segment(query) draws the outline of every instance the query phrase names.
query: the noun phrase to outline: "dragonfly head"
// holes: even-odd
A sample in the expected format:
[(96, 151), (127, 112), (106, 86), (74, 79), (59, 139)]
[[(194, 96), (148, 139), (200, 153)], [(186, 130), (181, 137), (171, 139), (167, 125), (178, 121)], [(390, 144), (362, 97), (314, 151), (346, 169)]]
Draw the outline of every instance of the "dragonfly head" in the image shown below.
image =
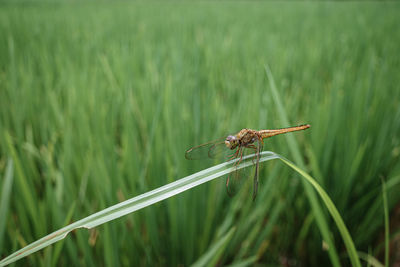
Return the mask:
[(225, 142), (226, 146), (230, 149), (234, 149), (239, 145), (239, 141), (237, 137), (232, 135), (230, 135), (226, 138)]

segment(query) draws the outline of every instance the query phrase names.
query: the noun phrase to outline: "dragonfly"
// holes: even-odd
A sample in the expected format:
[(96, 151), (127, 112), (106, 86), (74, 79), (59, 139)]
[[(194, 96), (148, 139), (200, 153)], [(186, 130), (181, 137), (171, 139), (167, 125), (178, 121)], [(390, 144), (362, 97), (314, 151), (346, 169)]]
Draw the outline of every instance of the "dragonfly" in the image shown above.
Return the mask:
[(207, 158), (216, 158), (221, 157), (228, 161), (231, 160), (237, 159), (233, 167), (236, 169), (227, 176), (226, 187), (228, 195), (233, 195), (229, 185), (235, 184), (241, 180), (243, 175), (241, 173), (242, 170), (237, 168), (240, 164), (244, 155), (253, 153), (252, 165), (254, 170), (253, 193), (253, 201), (256, 198), (258, 190), (259, 163), (260, 155), (264, 143), (264, 139), (277, 135), (291, 132), (304, 130), (310, 128), (309, 124), (277, 129), (256, 130), (244, 128), (235, 134), (196, 146), (189, 149), (185, 152), (185, 158), (189, 160), (193, 160)]

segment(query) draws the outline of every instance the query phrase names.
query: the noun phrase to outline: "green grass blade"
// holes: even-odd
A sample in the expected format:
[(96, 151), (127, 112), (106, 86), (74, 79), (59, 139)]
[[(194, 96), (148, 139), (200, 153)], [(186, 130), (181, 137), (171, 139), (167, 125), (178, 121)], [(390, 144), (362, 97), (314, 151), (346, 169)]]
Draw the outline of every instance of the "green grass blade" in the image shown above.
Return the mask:
[[(63, 241), (59, 243), (58, 242), (55, 246), (53, 255), (52, 260), (52, 266), (56, 266), (61, 252), (64, 244), (64, 241)], [(73, 213), (75, 209), (75, 202), (71, 207), (65, 219), (64, 224), (67, 224), (71, 219), (73, 215)]]
[(3, 245), (3, 237), (6, 225), (7, 217), (9, 206), (9, 201), (12, 189), (14, 173), (13, 163), (12, 159), (9, 159), (7, 165), (4, 182), (3, 183), (0, 202), (0, 251), (2, 251)]
[[(183, 192), (194, 187), (227, 174), (235, 170), (234, 164), (238, 160), (233, 160), (201, 171), (161, 187), (110, 207), (67, 226), (57, 231), (34, 242), (0, 261), (0, 266), (4, 266), (13, 262), (21, 258), (29, 255), (62, 239), (71, 231), (80, 228), (91, 228), (133, 212)], [(351, 261), (353, 266), (361, 266), (357, 254), (354, 244), (348, 231), (338, 211), (332, 201), (327, 194), (322, 188), (313, 178), (291, 162), (283, 157), (272, 152), (266, 151), (261, 153), (260, 162), (266, 161), (279, 158), (290, 167), (295, 170), (311, 184), (320, 196), (334, 220), (341, 234), (347, 249)], [(253, 165), (253, 156), (248, 154), (237, 167), (240, 169)], [(219, 247), (223, 246), (225, 239), (230, 239), (233, 232), (233, 228), (217, 243)]]
[(383, 178), (382, 179), (382, 196), (383, 200), (384, 216), (385, 236), (385, 258), (384, 262), (386, 267), (390, 266), (389, 265), (389, 213), (388, 209), (387, 192), (386, 184)]
[[(4, 266), (33, 253), (58, 241), (63, 239), (70, 231), (80, 228), (92, 228), (138, 210), (173, 196), (199, 185), (225, 175), (235, 170), (234, 164), (238, 160), (233, 160), (201, 171), (181, 179), (143, 194), (120, 203), (110, 207), (60, 229), (42, 238), (19, 250), (4, 259), (0, 262), (0, 266)], [(260, 154), (260, 162), (276, 159), (280, 156), (272, 152), (266, 151)], [(253, 156), (248, 154), (237, 167), (240, 169), (253, 165)]]
[(15, 166), (16, 176), (16, 184), (21, 188), (22, 194), (21, 198), (24, 199), (24, 205), (26, 205), (31, 216), (32, 216), (32, 220), (36, 227), (34, 228), (39, 229), (38, 224), (39, 220), (37, 218), (39, 214), (35, 213), (36, 208), (34, 205), (35, 201), (31, 191), (28, 184), (26, 176), (24, 172), (19, 158), (17, 152), (14, 147), (13, 143), (12, 138), (8, 132), (5, 132), (4, 134), (7, 145)]
[(375, 267), (384, 267), (384, 266), (381, 262), (371, 255), (363, 252), (358, 252), (358, 254), (359, 258), (367, 262), (368, 264), (369, 265)]
[[(331, 260), (333, 266), (340, 266), (339, 256), (335, 248), (334, 243), (330, 235), (327, 222), (314, 191), (311, 189), (310, 185), (306, 183), (302, 179), (305, 191), (315, 216), (316, 221), (320, 231), (323, 238), (327, 243), (329, 247), (328, 253)], [(290, 124), (285, 109), (278, 91), (272, 74), (270, 69), (268, 65), (265, 65), (265, 69), (269, 82), (274, 101), (276, 104), (280, 118), (283, 124), (289, 126)], [(305, 169), (304, 161), (301, 155), (299, 147), (295, 139), (292, 135), (286, 135), (287, 142), (290, 150), (294, 158), (294, 161), (303, 169)]]
[(228, 266), (233, 267), (241, 267), (254, 266), (255, 262), (257, 262), (258, 258), (258, 256), (252, 256), (248, 258), (234, 263)]
[(217, 262), (228, 243), (231, 239), (235, 231), (235, 227), (232, 227), (228, 232), (228, 233), (218, 240), (215, 244), (210, 247), (210, 249), (193, 264), (192, 267), (211, 266), (216, 266)]
[(308, 174), (288, 160), (280, 156), (280, 160), (281, 160), (304, 177), (306, 181), (310, 183), (314, 188), (320, 196), (335, 222), (342, 237), (345, 245), (347, 249), (350, 260), (353, 266), (361, 267), (361, 266), (354, 243), (347, 228), (344, 223), (344, 222), (337, 209), (328, 195), (318, 183)]

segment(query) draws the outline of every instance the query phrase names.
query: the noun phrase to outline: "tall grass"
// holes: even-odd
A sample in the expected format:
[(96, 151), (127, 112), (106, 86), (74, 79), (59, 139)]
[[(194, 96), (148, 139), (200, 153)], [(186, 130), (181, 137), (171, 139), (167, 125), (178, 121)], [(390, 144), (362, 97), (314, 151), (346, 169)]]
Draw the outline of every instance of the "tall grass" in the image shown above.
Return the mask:
[[(264, 69), (265, 64), (269, 64), (291, 125), (309, 123), (313, 127), (308, 131), (294, 134), (306, 168), (328, 193), (337, 207), (359, 251), (369, 252), (384, 262), (384, 206), (382, 200), (381, 176), (385, 179), (388, 213), (399, 203), (400, 143), (400, 57), (398, 53), (400, 34), (398, 30), (400, 5), (396, 3), (274, 3), (255, 2), (133, 3), (31, 3), (23, 5), (3, 2), (0, 9), (0, 177), (5, 177), (7, 161), (12, 156), (15, 170), (7, 218), (3, 218), (5, 229), (1, 257), (65, 225), (125, 199), (138, 195), (208, 166), (214, 162), (185, 161), (184, 151), (191, 146), (246, 128), (282, 128), (281, 114), (274, 101)], [(230, 198), (226, 195), (224, 181), (217, 180), (89, 232), (79, 231), (57, 245), (22, 260), (22, 264), (43, 265), (172, 265), (198, 263), (221, 243), (218, 264), (244, 263), (297, 264), (311, 265), (333, 263), (315, 218), (320, 215), (325, 219), (341, 263), (349, 265), (344, 245), (326, 210), (314, 213), (302, 186), (291, 171), (275, 163), (267, 163), (261, 169), (259, 191), (256, 201), (251, 201), (251, 182), (246, 183), (237, 196)], [(291, 158), (297, 158), (284, 137), (273, 137), (265, 143), (265, 148)]]

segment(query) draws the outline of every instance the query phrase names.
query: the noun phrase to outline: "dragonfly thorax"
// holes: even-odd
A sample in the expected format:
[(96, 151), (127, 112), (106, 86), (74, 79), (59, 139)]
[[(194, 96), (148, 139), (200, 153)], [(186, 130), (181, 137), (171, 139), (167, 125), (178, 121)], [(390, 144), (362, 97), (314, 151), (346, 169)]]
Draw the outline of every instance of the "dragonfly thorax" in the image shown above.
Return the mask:
[(230, 149), (234, 149), (239, 145), (239, 141), (237, 137), (232, 135), (230, 135), (226, 138), (225, 143), (225, 145)]

